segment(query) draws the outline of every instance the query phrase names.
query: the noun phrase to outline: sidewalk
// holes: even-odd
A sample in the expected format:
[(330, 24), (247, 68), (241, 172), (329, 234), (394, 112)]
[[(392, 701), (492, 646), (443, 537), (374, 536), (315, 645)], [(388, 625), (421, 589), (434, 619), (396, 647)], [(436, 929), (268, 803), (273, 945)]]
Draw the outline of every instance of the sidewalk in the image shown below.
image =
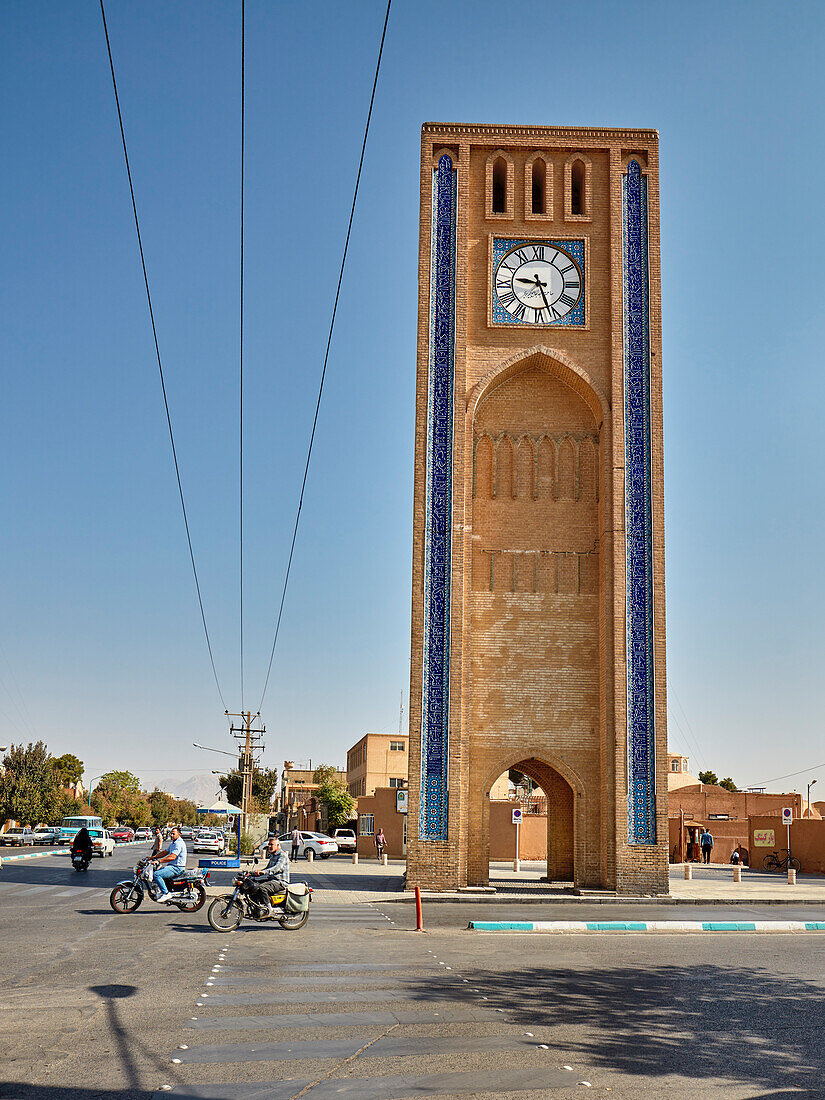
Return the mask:
[[(422, 891), (422, 898), (428, 903), (470, 903), (474, 906), (484, 905), (552, 903), (613, 905), (641, 904), (653, 906), (734, 904), (825, 905), (825, 876), (799, 874), (795, 886), (788, 886), (785, 874), (771, 874), (744, 868), (741, 885), (733, 883), (733, 867), (725, 865), (693, 865), (693, 881), (684, 881), (682, 864), (670, 866), (670, 896), (633, 898), (598, 890), (583, 890), (573, 893), (570, 885), (541, 883), (545, 868), (543, 863), (523, 863), (519, 875), (512, 872), (512, 864), (491, 864), (491, 880), (497, 889), (495, 893), (469, 891), (442, 893)], [(404, 860), (393, 860), (385, 868), (372, 858), (353, 865), (349, 858), (333, 857), (329, 860), (310, 863), (303, 861), (292, 864), (292, 880), (305, 882), (314, 889), (313, 903), (412, 903), (413, 894), (404, 890)], [(234, 872), (212, 872), (209, 893), (224, 893), (230, 886)]]

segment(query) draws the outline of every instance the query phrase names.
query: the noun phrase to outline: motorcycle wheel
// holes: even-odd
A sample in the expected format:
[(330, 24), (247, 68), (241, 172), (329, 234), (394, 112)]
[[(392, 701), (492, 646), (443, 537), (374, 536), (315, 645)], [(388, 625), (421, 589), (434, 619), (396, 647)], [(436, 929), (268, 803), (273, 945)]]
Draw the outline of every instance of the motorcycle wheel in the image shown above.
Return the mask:
[(188, 912), (196, 912), (200, 910), (205, 903), (207, 895), (205, 889), (202, 884), (198, 883), (192, 888), (196, 896), (195, 901), (178, 902), (177, 906), (181, 911)]
[(129, 885), (119, 884), (112, 890), (109, 898), (110, 906), (115, 912), (123, 914), (136, 911), (142, 903), (143, 896), (140, 890)]
[(233, 902), (231, 896), (216, 897), (210, 905), (207, 914), (207, 918), (210, 925), (215, 931), (226, 932), (233, 931), (239, 927), (243, 916), (243, 905), (237, 900)]
[(286, 913), (278, 919), (282, 928), (286, 930), (297, 930), (303, 927), (307, 922), (309, 915), (309, 909), (296, 914)]

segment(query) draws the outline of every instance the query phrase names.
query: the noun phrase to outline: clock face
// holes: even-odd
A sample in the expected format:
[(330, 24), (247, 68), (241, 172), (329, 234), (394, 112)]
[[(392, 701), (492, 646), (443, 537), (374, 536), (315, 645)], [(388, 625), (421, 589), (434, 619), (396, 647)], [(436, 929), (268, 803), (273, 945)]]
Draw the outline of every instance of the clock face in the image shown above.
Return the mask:
[(560, 321), (579, 304), (583, 290), (582, 271), (577, 261), (565, 250), (552, 243), (520, 243), (504, 255), (495, 270), (494, 282), (497, 301), (517, 323), (545, 325)]

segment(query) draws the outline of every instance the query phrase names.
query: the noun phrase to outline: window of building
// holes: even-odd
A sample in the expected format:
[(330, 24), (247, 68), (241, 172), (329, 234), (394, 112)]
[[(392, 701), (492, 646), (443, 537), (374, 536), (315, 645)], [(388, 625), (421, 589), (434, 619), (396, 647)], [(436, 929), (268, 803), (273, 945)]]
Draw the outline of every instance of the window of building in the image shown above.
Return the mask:
[(543, 158), (539, 157), (533, 160), (531, 176), (531, 213), (542, 215), (546, 213), (546, 180), (547, 166)]
[(501, 156), (495, 160), (493, 167), (492, 192), (492, 213), (507, 213), (507, 163)]
[(362, 814), (359, 818), (359, 835), (364, 836), (372, 836), (374, 833), (374, 815), (370, 814)]
[(678, 761), (673, 761), (671, 764), (671, 769), (673, 772), (677, 772), (680, 770), (679, 763)]
[(403, 741), (390, 741), (390, 751), (405, 751), (405, 745)]
[(570, 204), (571, 214), (576, 215), (585, 215), (585, 165), (581, 160), (575, 160), (571, 167), (571, 183)]
[(403, 788), (405, 780), (402, 778), (391, 777), (389, 781), (390, 787), (398, 789)]

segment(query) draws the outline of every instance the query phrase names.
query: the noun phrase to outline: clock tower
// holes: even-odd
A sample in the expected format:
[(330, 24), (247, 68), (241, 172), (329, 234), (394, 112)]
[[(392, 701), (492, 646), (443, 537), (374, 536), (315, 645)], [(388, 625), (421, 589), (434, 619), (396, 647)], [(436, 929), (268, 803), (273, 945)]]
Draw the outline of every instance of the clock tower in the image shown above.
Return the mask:
[(407, 884), (449, 890), (489, 882), (490, 790), (499, 776), (516, 768), (547, 795), (547, 878), (631, 894), (668, 893), (661, 349), (657, 133), (649, 130), (427, 124), (422, 128)]

